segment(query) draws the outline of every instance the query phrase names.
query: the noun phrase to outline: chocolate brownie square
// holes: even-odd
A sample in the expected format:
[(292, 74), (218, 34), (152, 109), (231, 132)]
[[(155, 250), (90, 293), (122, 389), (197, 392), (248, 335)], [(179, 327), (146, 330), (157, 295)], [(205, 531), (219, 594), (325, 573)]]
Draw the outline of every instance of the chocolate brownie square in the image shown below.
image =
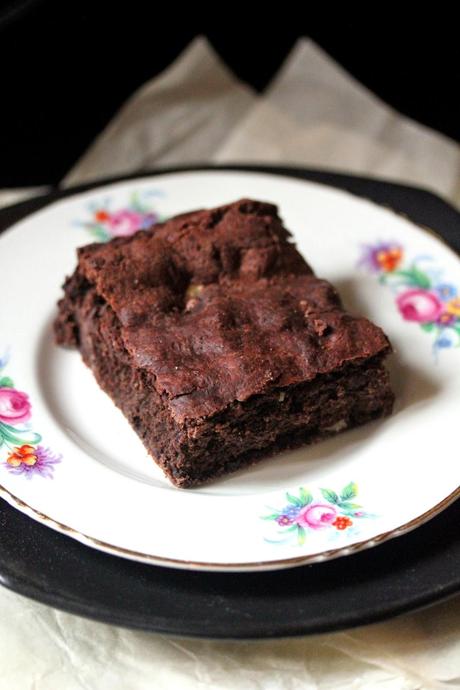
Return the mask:
[(246, 199), (218, 208), (183, 214), (127, 238), (117, 238), (105, 244), (92, 244), (78, 249), (78, 265), (73, 275), (66, 280), (55, 326), (56, 341), (63, 346), (77, 347), (101, 387), (125, 415), (156, 462), (177, 487), (191, 487), (250, 464), (265, 456), (312, 442), (391, 413), (393, 396), (383, 361), (391, 348), (383, 331), (366, 319), (345, 312), (334, 286), (315, 276), (292, 242), (273, 205)]

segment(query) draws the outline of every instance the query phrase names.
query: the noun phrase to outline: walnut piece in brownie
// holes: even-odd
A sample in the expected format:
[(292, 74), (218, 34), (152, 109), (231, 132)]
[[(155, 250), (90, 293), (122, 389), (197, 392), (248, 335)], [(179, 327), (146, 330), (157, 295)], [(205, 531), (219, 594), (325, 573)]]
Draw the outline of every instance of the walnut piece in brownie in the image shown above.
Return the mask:
[(366, 319), (346, 313), (332, 284), (317, 278), (291, 241), (290, 233), (284, 228), (273, 204), (244, 199), (222, 207), (184, 214), (127, 238), (117, 238), (105, 244), (91, 244), (78, 249), (78, 265), (73, 275), (66, 280), (55, 326), (57, 344), (78, 348), (100, 385), (124, 413), (157, 463), (177, 487), (191, 487), (250, 464), (262, 457), (317, 440), (391, 413), (393, 397), (383, 359), (392, 349), (383, 331)]

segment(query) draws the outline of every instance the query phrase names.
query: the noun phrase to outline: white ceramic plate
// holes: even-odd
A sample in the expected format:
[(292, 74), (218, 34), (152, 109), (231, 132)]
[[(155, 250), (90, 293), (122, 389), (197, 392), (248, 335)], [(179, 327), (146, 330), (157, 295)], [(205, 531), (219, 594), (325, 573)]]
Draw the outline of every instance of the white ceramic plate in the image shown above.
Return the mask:
[[(0, 355), (2, 368), (0, 375), (0, 495), (31, 517), (98, 549), (145, 562), (197, 569), (232, 570), (274, 569), (345, 555), (410, 530), (439, 512), (459, 495), (459, 465), (453, 449), (459, 417), (460, 367), (460, 260), (444, 243), (395, 213), (346, 193), (317, 184), (258, 173), (215, 171), (178, 173), (113, 184), (60, 201), (16, 224), (0, 237)], [(394, 416), (322, 443), (280, 455), (200, 489), (179, 490), (171, 486), (150, 458), (126, 420), (97, 385), (78, 354), (54, 346), (51, 329), (63, 279), (75, 266), (75, 248), (90, 241), (130, 233), (156, 219), (201, 207), (211, 207), (245, 196), (275, 202), (302, 252), (318, 274), (336, 284), (349, 310), (368, 316), (387, 331), (396, 352), (388, 361), (397, 398)]]

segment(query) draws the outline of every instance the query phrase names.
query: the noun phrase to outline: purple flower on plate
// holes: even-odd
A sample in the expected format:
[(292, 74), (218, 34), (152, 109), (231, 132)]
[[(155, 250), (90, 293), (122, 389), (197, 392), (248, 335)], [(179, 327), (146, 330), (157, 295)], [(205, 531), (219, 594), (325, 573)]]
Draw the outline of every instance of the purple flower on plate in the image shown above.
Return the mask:
[(51, 451), (50, 449), (40, 445), (36, 447), (25, 444), (19, 447), (15, 447), (8, 456), (5, 465), (11, 474), (24, 475), (30, 479), (34, 474), (38, 474), (45, 478), (53, 478), (54, 466), (61, 462), (62, 456)]
[(448, 312), (443, 312), (438, 316), (437, 320), (437, 324), (441, 326), (447, 327), (450, 326), (456, 322), (458, 317), (454, 314), (452, 314)]
[(281, 526), (288, 526), (292, 524), (293, 524), (294, 520), (290, 517), (284, 514), (279, 516), (276, 520), (277, 524)]
[(361, 265), (376, 273), (382, 272), (386, 273), (394, 271), (399, 265), (403, 258), (403, 249), (398, 243), (384, 242), (374, 245), (365, 245), (363, 254), (359, 263)]

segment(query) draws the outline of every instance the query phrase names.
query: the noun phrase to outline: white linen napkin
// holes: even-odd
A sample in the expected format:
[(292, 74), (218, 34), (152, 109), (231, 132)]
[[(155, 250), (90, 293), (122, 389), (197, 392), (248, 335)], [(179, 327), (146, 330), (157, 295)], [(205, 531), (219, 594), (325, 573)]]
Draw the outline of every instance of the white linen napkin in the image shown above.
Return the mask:
[[(204, 39), (196, 39), (169, 69), (136, 92), (65, 178), (65, 185), (162, 166), (204, 162), (263, 162), (321, 167), (391, 179), (424, 186), (460, 205), (460, 150), (455, 142), (396, 113), (361, 86), (310, 41), (301, 39), (264, 95), (258, 95), (231, 75)], [(333, 634), (293, 639), (244, 643), (173, 639), (168, 637), (124, 630), (63, 613), (0, 589), (0, 690), (143, 690), (225, 688), (233, 690), (301, 690), (335, 688), (402, 690), (460, 688), (460, 597), (384, 623)]]
[(236, 80), (203, 38), (196, 39), (165, 72), (139, 89), (127, 102), (82, 158), (63, 180), (66, 186), (96, 179), (151, 169), (155, 167), (181, 165), (212, 160), (224, 140), (256, 102), (257, 98), (250, 87)]
[(196, 39), (173, 65), (164, 73), (144, 86), (130, 99), (63, 181), (65, 185), (162, 166), (207, 162), (292, 164), (374, 176), (426, 187), (460, 204), (460, 147), (450, 139), (397, 113), (357, 82), (310, 40), (301, 38), (266, 92), (260, 97), (232, 76), (204, 39)]

